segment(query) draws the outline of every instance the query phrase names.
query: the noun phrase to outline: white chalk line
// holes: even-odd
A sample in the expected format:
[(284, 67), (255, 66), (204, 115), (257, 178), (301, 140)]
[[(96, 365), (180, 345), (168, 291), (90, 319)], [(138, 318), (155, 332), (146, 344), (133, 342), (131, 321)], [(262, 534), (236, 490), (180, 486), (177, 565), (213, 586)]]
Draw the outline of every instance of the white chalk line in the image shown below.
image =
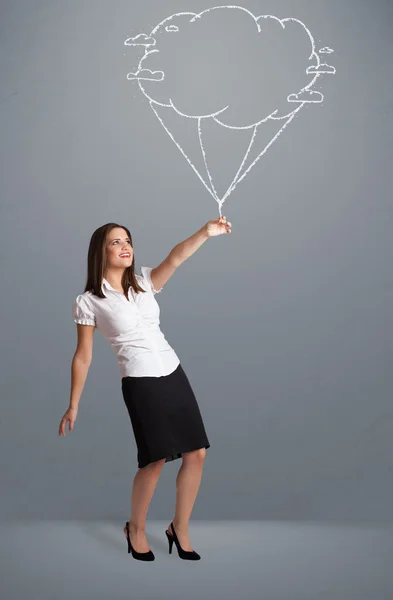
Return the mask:
[(295, 116), (295, 114), (292, 114), (287, 121), (281, 128), (279, 131), (274, 137), (267, 145), (264, 149), (241, 176), (232, 186), (226, 193), (221, 202), (224, 202), (227, 197), (232, 193), (238, 184), (243, 180), (253, 167), (258, 161), (267, 151), (270, 147), (284, 130), (288, 126)]
[(218, 195), (213, 183), (211, 175), (208, 167), (207, 162), (206, 156), (202, 140), (201, 129), (201, 119), (198, 119), (198, 133), (200, 146), (203, 157), (204, 162), (207, 174), (210, 182), (211, 188), (214, 193), (216, 201), (219, 201)]
[[(248, 148), (241, 165), (234, 179), (221, 201), (224, 202), (225, 200), (235, 188), (238, 182), (243, 179), (243, 175), (239, 180), (238, 178), (240, 173), (246, 161), (256, 136), (259, 125), (255, 126), (253, 134)], [(244, 176), (249, 172), (259, 159), (263, 155), (279, 136), (281, 133), (294, 117), (297, 112), (301, 109), (304, 104), (303, 102), (291, 115), (288, 120), (274, 137), (253, 162), (244, 173)]]
[(223, 197), (221, 201), (223, 203), (227, 197), (228, 197), (232, 190), (234, 185), (235, 184), (244, 165), (247, 159), (249, 153), (254, 142), (256, 135), (258, 127), (257, 124), (254, 128), (249, 145), (239, 168), (234, 178), (226, 192)]
[(161, 118), (153, 106), (154, 102), (150, 102), (150, 106), (163, 127), (177, 147), (178, 147), (181, 152), (202, 182), (203, 184), (216, 201), (217, 199), (213, 191), (209, 187), (204, 180), (183, 149), (166, 126)]
[(198, 122), (198, 136), (206, 170), (211, 187), (211, 190), (197, 169), (182, 148), (175, 139), (171, 132), (165, 125), (163, 121), (153, 106), (154, 102), (150, 102), (151, 107), (164, 128), (173, 141), (179, 149), (211, 195), (219, 204), (220, 212), (222, 205), (236, 187), (252, 169), (258, 161), (267, 151), (293, 119), (295, 115), (302, 107), (306, 103), (303, 103), (292, 113), (288, 119), (272, 139), (254, 160), (244, 173), (238, 178), (241, 171), (247, 159), (249, 153), (254, 142), (258, 126), (255, 126), (251, 140), (240, 167), (237, 172), (234, 179), (227, 190), (222, 199), (220, 199), (214, 186), (211, 174), (208, 167), (206, 155), (202, 141), (201, 130), (201, 118)]

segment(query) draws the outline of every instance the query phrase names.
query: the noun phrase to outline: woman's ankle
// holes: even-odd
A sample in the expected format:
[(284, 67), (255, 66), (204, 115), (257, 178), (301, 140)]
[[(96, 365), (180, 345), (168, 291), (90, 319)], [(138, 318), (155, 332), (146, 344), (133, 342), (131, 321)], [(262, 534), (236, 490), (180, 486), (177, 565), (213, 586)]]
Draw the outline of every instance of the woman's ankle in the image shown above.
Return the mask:
[(129, 524), (130, 530), (131, 528), (133, 532), (137, 534), (145, 534), (146, 532), (146, 524), (138, 524), (134, 522), (134, 521), (130, 519)]
[(173, 519), (172, 523), (176, 531), (184, 531), (188, 530), (188, 522), (182, 523), (175, 520), (177, 519)]

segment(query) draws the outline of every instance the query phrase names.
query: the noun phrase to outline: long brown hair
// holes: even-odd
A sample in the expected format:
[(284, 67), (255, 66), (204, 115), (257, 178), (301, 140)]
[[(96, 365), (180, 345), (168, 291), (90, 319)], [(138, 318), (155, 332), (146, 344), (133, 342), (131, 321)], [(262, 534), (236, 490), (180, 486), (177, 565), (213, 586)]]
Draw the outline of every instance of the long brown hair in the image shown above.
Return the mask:
[[(113, 228), (120, 227), (126, 231), (133, 247), (132, 237), (128, 228), (123, 225), (111, 222), (102, 226), (95, 230), (91, 237), (89, 245), (87, 263), (87, 279), (84, 292), (90, 291), (95, 295), (101, 298), (106, 298), (101, 289), (103, 276), (107, 266), (106, 245), (107, 238), (110, 232)], [(144, 292), (146, 291), (139, 285), (135, 275), (135, 253), (134, 251), (133, 260), (131, 266), (125, 268), (121, 283), (124, 292), (127, 296), (130, 285), (136, 292)]]

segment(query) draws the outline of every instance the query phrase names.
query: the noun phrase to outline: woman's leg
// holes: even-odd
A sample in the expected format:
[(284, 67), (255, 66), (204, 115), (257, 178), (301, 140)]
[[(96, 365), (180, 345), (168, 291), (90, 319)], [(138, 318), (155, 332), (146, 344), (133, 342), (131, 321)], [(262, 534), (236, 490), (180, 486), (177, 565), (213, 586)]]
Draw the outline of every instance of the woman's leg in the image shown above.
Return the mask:
[[(146, 527), (146, 519), (149, 505), (151, 500), (162, 469), (165, 463), (165, 458), (158, 461), (153, 462), (138, 470), (134, 478), (131, 501), (130, 536), (132, 545), (137, 552), (146, 552), (150, 549), (147, 542), (145, 529)], [(127, 535), (125, 526), (124, 528), (125, 537)]]
[[(188, 532), (188, 524), (200, 484), (206, 452), (206, 448), (199, 449), (182, 454), (182, 464), (179, 470), (176, 481), (176, 507), (175, 516), (173, 520), (174, 525), (180, 544), (184, 550), (189, 551), (193, 550), (190, 544)], [(168, 531), (172, 534), (172, 528), (168, 526)]]

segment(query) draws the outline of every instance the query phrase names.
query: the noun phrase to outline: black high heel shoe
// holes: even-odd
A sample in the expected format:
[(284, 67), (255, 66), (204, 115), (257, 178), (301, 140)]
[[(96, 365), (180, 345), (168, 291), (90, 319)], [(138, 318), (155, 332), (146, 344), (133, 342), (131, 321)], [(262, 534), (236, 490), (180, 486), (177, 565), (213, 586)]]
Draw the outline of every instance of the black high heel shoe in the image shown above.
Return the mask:
[(175, 542), (177, 549), (179, 557), (183, 559), (190, 560), (200, 560), (201, 556), (197, 552), (193, 551), (186, 551), (181, 547), (174, 528), (173, 522), (172, 521), (171, 526), (173, 533), (173, 537), (167, 529), (165, 532), (167, 536), (169, 544), (169, 553), (172, 554), (172, 548), (173, 542)]
[(128, 547), (128, 553), (132, 553), (132, 555), (135, 559), (145, 561), (151, 561), (155, 560), (155, 557), (152, 551), (150, 550), (146, 552), (141, 553), (134, 550), (131, 543), (130, 538), (129, 525), (129, 521), (127, 521), (126, 524), (127, 537)]

